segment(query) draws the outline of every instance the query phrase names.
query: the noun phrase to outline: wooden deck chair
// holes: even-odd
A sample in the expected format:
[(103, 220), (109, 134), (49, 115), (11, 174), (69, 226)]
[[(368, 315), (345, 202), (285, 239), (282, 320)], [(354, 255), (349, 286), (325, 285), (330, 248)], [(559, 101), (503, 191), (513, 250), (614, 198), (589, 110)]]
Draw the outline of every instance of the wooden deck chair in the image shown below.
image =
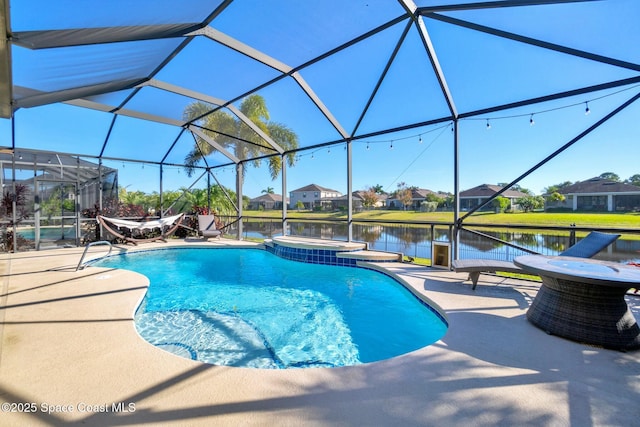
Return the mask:
[[(136, 245), (139, 243), (144, 243), (158, 241), (166, 242), (166, 238), (175, 232), (181, 224), (185, 214), (180, 214), (173, 216), (153, 220), (140, 222), (115, 218), (111, 218), (100, 215), (96, 217), (97, 221), (111, 234), (118, 238)], [(136, 234), (142, 236), (143, 231), (151, 231), (156, 229), (160, 229), (160, 235), (147, 238), (143, 237), (135, 238)], [(130, 236), (124, 234), (118, 229), (128, 229)]]
[(221, 230), (217, 228), (215, 219), (215, 215), (198, 215), (198, 225), (199, 231), (203, 237), (207, 240), (211, 237), (215, 237), (220, 238), (222, 234)]
[[(467, 259), (463, 260), (453, 260), (453, 270), (456, 272), (468, 272), (473, 285), (472, 290), (476, 288), (479, 277), (481, 273), (509, 272), (527, 274), (513, 263), (509, 261), (505, 261), (478, 259)], [(593, 231), (572, 246), (559, 254), (561, 256), (567, 256), (583, 258), (590, 258), (594, 256), (603, 249), (607, 247), (620, 237), (620, 234), (612, 234)]]

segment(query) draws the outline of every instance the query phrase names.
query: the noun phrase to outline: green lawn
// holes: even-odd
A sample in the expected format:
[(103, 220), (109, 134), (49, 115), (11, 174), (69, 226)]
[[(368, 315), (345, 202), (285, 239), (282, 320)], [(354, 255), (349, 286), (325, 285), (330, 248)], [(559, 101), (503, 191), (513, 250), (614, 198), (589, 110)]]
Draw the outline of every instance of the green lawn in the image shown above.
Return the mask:
[[(556, 213), (535, 212), (531, 213), (477, 213), (463, 220), (468, 224), (514, 225), (543, 226), (568, 226), (574, 223), (577, 227), (610, 228), (635, 228), (640, 229), (640, 213)], [(388, 210), (374, 210), (353, 214), (354, 219), (361, 219), (404, 222), (420, 221), (433, 222), (453, 222), (453, 212), (423, 212)], [(333, 213), (289, 210), (287, 215), (289, 219), (300, 218), (327, 219), (346, 219), (346, 214), (341, 212)], [(281, 217), (281, 211), (245, 211), (243, 216), (248, 217), (255, 216), (277, 218)]]

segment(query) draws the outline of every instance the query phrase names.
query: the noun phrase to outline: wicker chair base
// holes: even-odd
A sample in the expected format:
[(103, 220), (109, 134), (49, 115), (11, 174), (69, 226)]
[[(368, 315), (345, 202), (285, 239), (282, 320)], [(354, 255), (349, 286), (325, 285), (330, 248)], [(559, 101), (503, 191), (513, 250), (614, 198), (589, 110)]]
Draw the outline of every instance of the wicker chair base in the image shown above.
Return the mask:
[(640, 348), (640, 329), (633, 315), (629, 310), (624, 297), (627, 289), (622, 287), (594, 285), (542, 276), (543, 283), (537, 295), (527, 313), (528, 320), (535, 325), (548, 333), (581, 342), (618, 350), (627, 350)]

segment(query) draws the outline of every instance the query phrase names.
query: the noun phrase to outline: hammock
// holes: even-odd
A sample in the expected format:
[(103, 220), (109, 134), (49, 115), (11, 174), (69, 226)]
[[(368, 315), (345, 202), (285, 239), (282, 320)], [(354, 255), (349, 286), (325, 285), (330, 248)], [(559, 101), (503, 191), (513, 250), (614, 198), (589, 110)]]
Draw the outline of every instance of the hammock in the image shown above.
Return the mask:
[[(96, 217), (97, 221), (111, 234), (121, 239), (134, 244), (149, 242), (160, 241), (166, 242), (166, 238), (177, 230), (184, 218), (184, 214), (177, 215), (154, 220), (140, 222), (136, 221), (126, 220), (118, 218), (111, 218), (100, 215)], [(161, 234), (155, 237), (143, 238), (145, 237), (135, 238), (133, 235), (137, 233), (141, 235), (143, 231), (151, 231), (155, 229), (160, 229)], [(131, 236), (127, 236), (118, 231), (117, 228), (124, 228), (130, 231)]]

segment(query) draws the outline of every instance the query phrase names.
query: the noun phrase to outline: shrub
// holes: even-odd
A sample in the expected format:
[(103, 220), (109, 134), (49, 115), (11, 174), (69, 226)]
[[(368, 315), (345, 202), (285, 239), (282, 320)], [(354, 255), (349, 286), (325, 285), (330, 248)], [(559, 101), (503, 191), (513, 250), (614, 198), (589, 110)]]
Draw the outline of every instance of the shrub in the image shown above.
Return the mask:
[(501, 196), (497, 196), (492, 202), (493, 207), (495, 208), (497, 212), (501, 213), (506, 211), (509, 207), (510, 206), (510, 202), (508, 198)]
[(422, 201), (420, 205), (420, 211), (423, 212), (434, 212), (437, 210), (438, 206), (438, 202), (434, 201)]

